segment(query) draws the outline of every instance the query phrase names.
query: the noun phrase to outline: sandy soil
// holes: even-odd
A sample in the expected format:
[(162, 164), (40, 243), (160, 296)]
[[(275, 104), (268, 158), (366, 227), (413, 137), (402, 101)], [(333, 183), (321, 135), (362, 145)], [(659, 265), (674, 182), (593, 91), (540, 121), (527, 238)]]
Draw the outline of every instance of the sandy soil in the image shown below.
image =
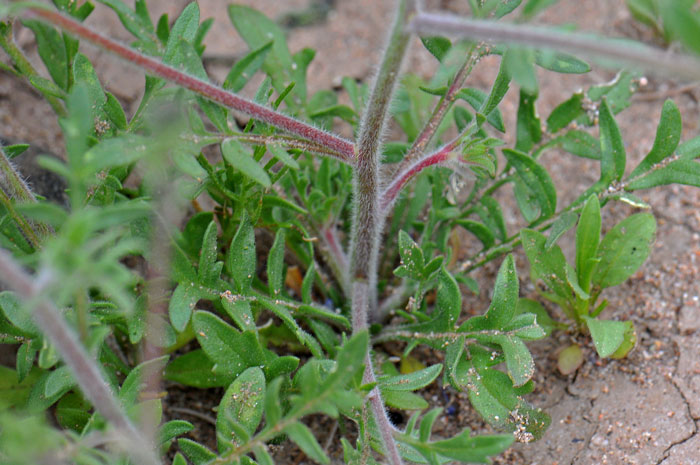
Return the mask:
[[(589, 341), (567, 334), (532, 345), (537, 365), (537, 390), (529, 400), (549, 412), (554, 422), (542, 440), (532, 444), (518, 445), (497, 460), (503, 464), (649, 464), (682, 465), (700, 464), (700, 350), (700, 190), (683, 187), (650, 190), (645, 196), (659, 222), (657, 241), (651, 258), (631, 280), (605, 294), (610, 301), (605, 317), (633, 319), (638, 333), (638, 345), (625, 361), (598, 361)], [(370, 75), (386, 32), (392, 2), (367, 0), (316, 2), (331, 5), (327, 15), (311, 25), (288, 30), (291, 51), (310, 46), (318, 51), (308, 74), (311, 89), (337, 87), (343, 75), (366, 81)], [(667, 96), (677, 103), (684, 118), (684, 140), (697, 135), (700, 91), (681, 82), (650, 77), (648, 85), (619, 119), (628, 155), (628, 166), (633, 167), (651, 148), (663, 101)], [(33, 90), (4, 73), (0, 75), (0, 136), (15, 141), (26, 141), (61, 155), (61, 136), (51, 110)], [(654, 41), (650, 35), (631, 20), (622, 0), (586, 0), (563, 0), (537, 20), (544, 23), (575, 23), (584, 29)], [(228, 22), (224, 0), (199, 0), (203, 16), (218, 18), (208, 37), (206, 55), (212, 80), (221, 81), (232, 61), (247, 49)], [(137, 71), (93, 48), (85, 47), (106, 86), (132, 108), (138, 101), (143, 80)], [(598, 177), (596, 169), (581, 170), (581, 161), (563, 153), (547, 153), (547, 166), (561, 194), (561, 203), (572, 199)], [(542, 115), (579, 88), (611, 79), (611, 71), (596, 69), (584, 76), (540, 75), (543, 92), (537, 107)], [(197, 399), (197, 392), (172, 390), (168, 403), (172, 413), (197, 422), (196, 436), (205, 441), (213, 440), (213, 430), (206, 420), (188, 417), (181, 409), (187, 407), (210, 417), (216, 393)], [(444, 416), (439, 423), (446, 434), (468, 425), (479, 426), (463, 394), (448, 390), (428, 394), (433, 404), (454, 407), (457, 413)], [(565, 378), (556, 371), (555, 355), (558, 349), (574, 340), (586, 345), (587, 362), (574, 374)], [(311, 0), (245, 0), (275, 18), (308, 7)], [(100, 7), (88, 21), (114, 37), (129, 38), (110, 12)], [(469, 85), (487, 90), (498, 60), (485, 59), (470, 79)], [(432, 59), (416, 45), (406, 68), (425, 76), (433, 67)], [(184, 0), (149, 0), (153, 12), (177, 12), (188, 2)], [(518, 97), (512, 89), (501, 107), (509, 129), (513, 128)], [(625, 206), (613, 205), (604, 211), (604, 224), (610, 225), (631, 212)], [(293, 446), (283, 447), (278, 456), (296, 464), (309, 462)], [(482, 289), (489, 289), (497, 268), (493, 263), (477, 273)], [(428, 1), (430, 7), (464, 11), (466, 1)], [(315, 417), (311, 420), (322, 441), (332, 426), (326, 421)], [(489, 297), (484, 295), (465, 304), (472, 309), (484, 309)], [(17, 37), (22, 47), (33, 50), (31, 35), (26, 30)], [(521, 276), (527, 276), (527, 261), (521, 252), (516, 257)], [(509, 227), (519, 222), (514, 202), (506, 200), (510, 208)], [(523, 280), (522, 295), (535, 298), (534, 288)], [(562, 241), (570, 250), (573, 237), (565, 236)]]

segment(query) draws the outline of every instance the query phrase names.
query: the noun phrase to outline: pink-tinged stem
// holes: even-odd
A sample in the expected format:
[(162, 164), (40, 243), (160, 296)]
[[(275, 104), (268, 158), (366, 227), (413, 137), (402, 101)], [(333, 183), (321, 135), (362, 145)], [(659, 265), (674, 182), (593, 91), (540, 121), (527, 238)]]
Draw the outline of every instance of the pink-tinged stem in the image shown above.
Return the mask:
[(239, 111), (266, 123), (319, 144), (340, 153), (346, 163), (352, 163), (355, 156), (354, 144), (347, 140), (284, 114), (261, 105), (205, 81), (182, 72), (173, 67), (121, 44), (99, 33), (71, 18), (54, 11), (36, 8), (28, 9), (31, 14), (86, 40), (142, 68), (152, 74), (179, 85), (223, 106)]
[(435, 152), (418, 160), (408, 167), (403, 170), (399, 171), (382, 194), (380, 207), (382, 212), (386, 212), (393, 203), (404, 186), (416, 175), (424, 169), (428, 167), (446, 162), (450, 160), (452, 150), (459, 144), (458, 139), (455, 139)]

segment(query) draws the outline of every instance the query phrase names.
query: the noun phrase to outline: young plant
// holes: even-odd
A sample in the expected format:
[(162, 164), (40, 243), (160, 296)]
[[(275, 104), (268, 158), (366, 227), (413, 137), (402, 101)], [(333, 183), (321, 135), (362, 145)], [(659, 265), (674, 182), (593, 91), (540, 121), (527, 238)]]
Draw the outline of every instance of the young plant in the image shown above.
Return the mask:
[[(668, 67), (680, 73), (700, 75), (696, 59), (668, 56), (660, 51), (605, 44), (580, 36), (482, 20), (516, 14), (527, 20), (553, 1), (470, 1), (475, 21), (423, 13), (414, 0), (399, 0), (383, 57), (371, 87), (342, 80), (353, 106), (341, 105), (334, 91), (309, 92), (305, 78), (314, 50), (289, 51), (281, 27), (250, 7), (229, 5), (230, 21), (251, 50), (233, 65), (221, 87), (210, 83), (201, 58), (211, 20), (200, 21), (199, 5), (190, 3), (172, 24), (165, 14), (154, 24), (145, 1), (98, 0), (113, 10), (135, 41), (127, 47), (81, 24), (94, 8), (90, 2), (54, 0), (54, 7), (0, 2), (0, 13), (17, 15), (34, 34), (48, 77), (35, 70), (13, 40), (14, 18), (1, 23), (0, 45), (10, 59), (6, 69), (42, 92), (57, 114), (66, 142), (67, 163), (46, 157), (41, 164), (67, 179), (70, 201), (67, 208), (34, 197), (10, 162), (24, 147), (8, 146), (1, 165), (0, 271), (12, 290), (0, 293), (0, 334), (4, 343), (18, 344), (16, 369), (6, 368), (0, 389), (13, 393), (1, 406), (0, 430), (21, 438), (13, 421), (53, 439), (37, 456), (55, 453), (69, 461), (155, 463), (177, 442), (173, 464), (273, 464), (270, 445), (289, 439), (311, 460), (325, 465), (332, 460), (304, 419), (313, 414), (327, 415), (340, 423), (346, 463), (404, 463), (486, 462), (514, 442), (538, 440), (551, 422), (547, 414), (524, 400), (533, 387), (535, 363), (525, 343), (545, 336), (555, 325), (537, 302), (521, 298), (512, 252), (521, 242), (532, 263), (532, 276), (549, 287), (544, 296), (558, 303), (579, 329), (589, 331), (601, 356), (624, 355), (634, 343), (630, 324), (597, 320), (601, 290), (625, 280), (646, 259), (656, 226), (650, 214), (636, 214), (622, 221), (601, 240), (600, 206), (613, 199), (640, 205), (632, 191), (672, 183), (700, 185), (698, 138), (680, 145), (680, 117), (673, 103), (666, 103), (654, 148), (624, 182), (625, 152), (613, 115), (625, 109), (639, 79), (623, 71), (615, 81), (577, 93), (557, 107), (543, 124), (535, 111), (539, 88), (534, 67), (565, 73), (587, 73), (589, 64), (563, 51), (594, 53)], [(209, 445), (184, 437), (195, 425), (175, 418), (162, 423), (161, 378), (194, 389), (223, 388), (215, 419), (216, 437)], [(144, 94), (135, 113), (128, 116), (115, 96), (104, 90), (88, 58), (79, 52), (80, 40), (89, 41), (146, 71)], [(467, 429), (450, 438), (432, 437), (433, 426), (443, 411), (415, 393), (438, 380), (468, 394), (473, 407), (501, 434), (473, 434)], [(540, 156), (552, 146), (600, 162), (601, 178), (569, 206), (558, 207), (556, 191)], [(463, 317), (460, 283), (477, 292), (471, 270), (503, 257), (490, 304), (483, 315)], [(414, 31), (439, 64), (430, 82), (400, 71)], [(498, 106), (513, 82), (520, 86), (515, 145), (496, 154), (506, 125)], [(500, 70), (488, 92), (464, 85), (471, 71), (485, 55), (502, 55)], [(508, 232), (495, 192), (510, 183), (527, 229)], [(456, 254), (457, 227), (465, 230), (482, 242), (484, 250), (460, 263)], [(568, 265), (555, 241), (577, 222), (576, 267)], [(418, 344), (442, 354), (428, 366), (405, 368)], [(36, 456), (21, 457), (8, 441), (0, 440), (0, 460), (34, 462)], [(391, 423), (385, 407), (413, 412), (403, 430)], [(338, 118), (353, 126), (355, 142), (328, 132)], [(251, 100), (237, 95), (257, 72), (266, 75)], [(390, 118), (404, 131), (405, 140), (384, 142), (383, 135)], [(396, 342), (404, 344), (401, 370), (387, 360)], [(58, 433), (38, 418), (48, 411), (62, 432)], [(436, 36), (446, 32), (469, 41)], [(599, 126), (599, 139), (585, 130)], [(459, 186), (473, 180), (467, 195)], [(181, 217), (188, 202), (195, 211)]]

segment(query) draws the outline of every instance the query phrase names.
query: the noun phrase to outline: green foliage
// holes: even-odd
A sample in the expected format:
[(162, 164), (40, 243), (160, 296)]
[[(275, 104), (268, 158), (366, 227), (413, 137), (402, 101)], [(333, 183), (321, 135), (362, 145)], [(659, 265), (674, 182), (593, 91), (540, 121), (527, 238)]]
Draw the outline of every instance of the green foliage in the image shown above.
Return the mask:
[[(353, 443), (342, 426), (340, 438), (347, 463), (375, 463), (370, 448), (391, 458), (391, 444), (384, 444), (383, 405), (413, 413), (404, 430), (393, 433), (405, 461), (441, 465), (449, 462), (486, 463), (513, 443), (540, 439), (552, 420), (526, 398), (534, 388), (535, 362), (526, 344), (570, 326), (551, 317), (539, 301), (522, 298), (512, 251), (521, 243), (530, 263), (530, 278), (545, 299), (557, 304), (577, 330), (589, 335), (600, 357), (625, 357), (637, 340), (632, 322), (599, 319), (607, 304), (603, 289), (621, 284), (640, 269), (651, 251), (657, 227), (652, 213), (635, 213), (611, 227), (602, 223), (601, 209), (612, 200), (643, 207), (634, 191), (674, 183), (700, 186), (700, 137), (681, 143), (682, 116), (672, 100), (665, 102), (652, 149), (627, 176), (625, 144), (614, 116), (628, 107), (639, 76), (622, 70), (613, 81), (573, 93), (544, 118), (538, 114), (539, 72), (586, 73), (590, 65), (568, 54), (510, 46), (486, 46), (439, 37), (422, 37), (422, 44), (439, 63), (430, 80), (406, 73), (388, 114), (404, 134), (381, 147), (381, 186), (398, 182), (397, 198), (379, 190), (371, 212), (385, 227), (378, 270), (371, 276), (353, 276), (352, 250), (358, 247), (353, 214), (371, 206), (352, 203), (362, 165), (327, 142), (306, 135), (342, 122), (356, 131), (369, 102), (369, 87), (350, 78), (341, 79), (348, 106), (331, 90), (310, 91), (306, 81), (314, 50), (290, 51), (283, 28), (250, 6), (229, 5), (229, 20), (248, 48), (232, 66), (221, 88), (235, 92), (246, 90), (275, 117), (267, 119), (255, 109), (247, 121), (208, 94), (186, 90), (190, 77), (209, 80), (202, 59), (211, 20), (202, 20), (197, 2), (189, 3), (177, 18), (153, 19), (145, 1), (98, 0), (113, 12), (132, 37), (132, 48), (173, 67), (180, 86), (171, 86), (157, 73), (148, 73), (136, 112), (130, 113), (104, 86), (77, 38), (40, 19), (21, 20), (34, 35), (46, 75), (39, 75), (14, 45), (10, 20), (0, 23), (0, 45), (11, 59), (7, 70), (26, 79), (50, 101), (64, 135), (66, 161), (46, 157), (40, 163), (68, 182), (68, 205), (19, 195), (22, 181), (9, 163), (29, 147), (21, 143), (4, 147), (0, 165), (0, 244), (31, 273), (41, 297), (57, 308), (99, 368), (97, 382), (108, 386), (130, 421), (154, 425), (159, 452), (177, 449), (173, 463), (273, 464), (267, 445), (291, 441), (312, 461), (327, 465), (331, 459), (305, 418), (317, 414), (356, 424), (360, 433)], [(0, 292), (0, 343), (17, 345), (15, 366), (0, 366), (0, 462), (34, 464), (56, 454), (78, 463), (131, 464), (128, 449), (89, 446), (91, 440), (111, 428), (62, 355), (31, 316), (35, 301), (10, 290)], [(224, 393), (216, 410), (216, 451), (182, 436), (196, 427), (184, 420), (161, 421), (162, 396), (151, 390), (159, 376), (191, 392), (219, 387)], [(442, 410), (430, 407), (422, 391), (437, 382), (466, 393), (474, 409), (500, 434), (487, 434), (466, 430), (449, 439), (430, 437)], [(627, 1), (634, 14), (691, 50), (698, 51), (695, 12), (689, 2)], [(570, 204), (562, 205), (543, 155), (554, 148), (600, 164), (600, 179)], [(513, 14), (527, 21), (555, 2), (551, 0), (469, 0), (474, 18), (496, 19)], [(480, 292), (471, 271), (494, 259), (502, 259), (488, 309), (468, 317), (461, 311), (468, 292)], [(499, 71), (488, 89), (465, 87), (462, 80), (485, 55), (501, 56)], [(367, 331), (351, 300), (354, 285), (366, 283), (373, 326)], [(500, 203), (502, 187), (509, 185), (526, 229), (512, 230)], [(559, 353), (559, 370), (569, 375), (584, 361), (580, 346), (574, 344)], [(54, 0), (54, 6), (81, 22), (92, 12), (92, 3)], [(515, 128), (499, 107), (511, 86), (519, 87)], [(569, 265), (558, 243), (575, 227), (575, 262)], [(475, 237), (482, 251), (462, 262), (463, 241)], [(390, 341), (405, 342), (400, 368), (391, 362)], [(419, 344), (442, 353), (431, 360), (417, 360)], [(304, 130), (283, 132), (281, 120)], [(43, 419), (50, 409), (57, 421), (49, 425)]]

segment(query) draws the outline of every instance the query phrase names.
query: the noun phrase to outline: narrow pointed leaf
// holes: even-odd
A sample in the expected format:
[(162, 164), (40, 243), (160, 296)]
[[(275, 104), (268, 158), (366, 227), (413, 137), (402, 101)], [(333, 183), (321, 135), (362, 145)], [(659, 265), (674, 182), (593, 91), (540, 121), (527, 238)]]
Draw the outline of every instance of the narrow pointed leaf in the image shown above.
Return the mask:
[(655, 164), (660, 162), (674, 153), (680, 141), (682, 126), (680, 110), (671, 99), (665, 101), (662, 111), (661, 117), (652, 149), (629, 176), (630, 179), (634, 178), (650, 169)]

